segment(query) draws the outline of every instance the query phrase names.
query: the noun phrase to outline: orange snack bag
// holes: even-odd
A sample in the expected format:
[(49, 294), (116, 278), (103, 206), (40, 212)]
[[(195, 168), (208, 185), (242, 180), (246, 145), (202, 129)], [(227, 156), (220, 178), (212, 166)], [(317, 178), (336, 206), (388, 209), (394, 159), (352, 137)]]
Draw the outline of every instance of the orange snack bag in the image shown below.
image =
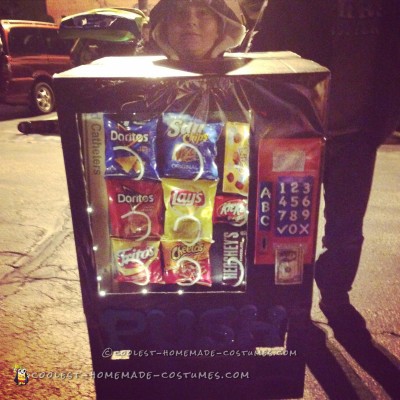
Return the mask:
[(197, 284), (211, 286), (211, 270), (209, 254), (211, 242), (200, 240), (196, 244), (189, 246), (180, 241), (162, 241), (162, 248), (164, 263), (164, 281), (168, 284), (177, 284), (181, 286), (190, 286)]

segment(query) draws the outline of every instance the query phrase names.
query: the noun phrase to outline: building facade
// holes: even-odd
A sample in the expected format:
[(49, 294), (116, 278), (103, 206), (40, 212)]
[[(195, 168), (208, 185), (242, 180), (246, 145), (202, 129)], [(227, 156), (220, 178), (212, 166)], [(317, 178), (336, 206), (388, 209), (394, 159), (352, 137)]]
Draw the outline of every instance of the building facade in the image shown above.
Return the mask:
[[(116, 7), (139, 8), (148, 12), (160, 0), (66, 0), (0, 0), (0, 19), (14, 19), (33, 20), (46, 21), (60, 23), (62, 17), (80, 13), (91, 9), (107, 7)], [(236, 0), (225, 0), (238, 14), (239, 8)]]
[[(55, 22), (59, 23), (62, 17), (86, 11), (91, 9), (105, 7), (131, 7), (149, 11), (159, 0), (66, 0), (68, 1), (60, 0), (47, 0), (47, 13), (54, 18)], [(234, 10), (238, 12), (237, 0), (225, 0)]]
[(0, 19), (13, 19), (32, 20), (47, 21), (51, 21), (51, 18), (48, 14), (46, 4), (46, 0), (0, 0)]

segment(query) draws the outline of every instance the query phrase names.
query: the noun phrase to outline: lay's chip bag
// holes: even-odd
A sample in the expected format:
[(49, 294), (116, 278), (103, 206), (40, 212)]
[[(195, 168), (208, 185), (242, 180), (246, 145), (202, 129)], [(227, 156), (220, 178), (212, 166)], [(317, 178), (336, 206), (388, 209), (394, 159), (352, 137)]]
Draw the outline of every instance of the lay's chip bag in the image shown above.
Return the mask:
[(106, 142), (106, 165), (105, 176), (108, 177), (112, 176), (127, 177), (137, 180), (145, 178), (150, 179), (159, 179), (156, 161), (156, 140), (158, 117), (146, 118), (133, 114), (129, 115), (109, 114), (104, 114), (104, 122)]
[(217, 181), (209, 181), (205, 180), (197, 181), (193, 181), (177, 179), (167, 179), (162, 179), (165, 209), (164, 235), (163, 239), (176, 241), (177, 240), (182, 241), (188, 245), (196, 243), (200, 239), (212, 241), (212, 220), (214, 203), (217, 186)]
[(136, 284), (142, 286), (153, 283), (162, 283), (162, 273), (160, 259), (160, 241), (148, 240), (140, 242), (116, 238), (111, 238), (112, 249), (116, 273), (115, 278), (117, 282), (127, 282)]
[(121, 238), (128, 238), (140, 241), (145, 240), (150, 237), (157, 238), (161, 237), (162, 231), (163, 202), (161, 182), (156, 181), (138, 181), (126, 179), (108, 178), (106, 181), (109, 205), (109, 215), (111, 235)]
[(195, 180), (203, 179), (212, 180), (218, 179), (218, 170), (215, 160), (217, 152), (217, 148), (216, 144), (223, 128), (223, 122), (207, 122), (194, 117), (188, 114), (171, 112), (163, 114), (159, 129), (160, 146), (164, 152), (161, 154), (160, 171), (161, 177)]

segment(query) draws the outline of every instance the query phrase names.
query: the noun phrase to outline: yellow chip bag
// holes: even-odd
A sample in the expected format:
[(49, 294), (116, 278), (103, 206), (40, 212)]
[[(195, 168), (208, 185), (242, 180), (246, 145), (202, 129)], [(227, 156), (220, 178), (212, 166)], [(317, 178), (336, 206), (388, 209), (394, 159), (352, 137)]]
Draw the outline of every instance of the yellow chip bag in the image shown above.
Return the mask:
[(244, 196), (248, 196), (249, 180), (249, 155), (250, 149), (249, 145), (250, 127), (248, 123), (236, 122), (227, 122), (225, 128), (225, 146), (224, 165), (223, 188), (223, 192), (239, 194)]
[(212, 240), (212, 219), (214, 203), (217, 186), (217, 181), (202, 180), (196, 181), (164, 178), (162, 182), (164, 197), (164, 201), (166, 210), (165, 215), (164, 240), (178, 240), (182, 241), (188, 245), (194, 244), (201, 239)]
[(177, 284), (181, 286), (190, 286), (196, 284), (211, 286), (211, 269), (209, 255), (211, 243), (200, 239), (196, 244), (189, 246), (180, 241), (162, 241), (162, 248), (164, 263), (164, 281), (168, 284)]

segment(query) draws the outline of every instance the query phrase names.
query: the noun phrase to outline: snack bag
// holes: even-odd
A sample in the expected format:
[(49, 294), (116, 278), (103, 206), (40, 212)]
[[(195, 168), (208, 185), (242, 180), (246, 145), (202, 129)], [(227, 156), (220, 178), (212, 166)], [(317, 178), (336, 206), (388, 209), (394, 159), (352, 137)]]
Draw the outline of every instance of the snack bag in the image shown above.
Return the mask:
[(121, 115), (104, 114), (104, 125), (106, 141), (106, 165), (105, 176), (114, 176), (129, 177), (136, 180), (144, 178), (153, 179), (160, 179), (156, 167), (156, 151), (155, 147), (156, 141), (158, 118), (141, 119), (133, 114), (129, 117)]
[(162, 283), (162, 275), (160, 259), (160, 241), (148, 240), (140, 242), (116, 238), (111, 238), (114, 263), (117, 272), (115, 278), (119, 282), (127, 282), (136, 284), (142, 286), (153, 283)]
[(248, 203), (247, 199), (243, 197), (237, 196), (218, 195), (215, 199), (214, 211), (213, 216), (213, 223), (216, 224), (220, 223), (224, 223), (239, 227), (243, 226), (247, 223), (248, 217)]
[(162, 216), (163, 212), (162, 191), (161, 183), (154, 181), (137, 181), (125, 179), (109, 178), (106, 181), (109, 203), (109, 215), (111, 235), (121, 238), (129, 238), (138, 241), (146, 240), (149, 237), (159, 238), (162, 233)]
[(215, 159), (217, 152), (216, 144), (224, 126), (221, 122), (209, 123), (198, 119), (188, 114), (174, 113), (165, 113), (162, 118), (162, 122), (159, 129), (160, 139), (160, 146), (164, 151), (160, 168), (162, 177), (166, 177), (184, 179), (188, 179), (196, 181), (200, 179), (214, 180), (218, 179), (218, 171)]
[(164, 195), (164, 202), (166, 210), (165, 214), (164, 235), (165, 240), (181, 241), (188, 245), (194, 244), (201, 239), (212, 241), (212, 221), (213, 209), (217, 185), (217, 181), (208, 181), (204, 180), (195, 182), (186, 180), (172, 179), (163, 179), (162, 184)]
[(247, 197), (249, 188), (249, 153), (250, 149), (249, 147), (250, 127), (248, 123), (236, 122), (227, 122), (225, 128), (225, 144), (224, 167), (222, 191), (226, 193), (230, 193), (239, 194)]
[(200, 240), (196, 244), (189, 246), (181, 241), (168, 241), (162, 240), (162, 248), (164, 264), (164, 281), (168, 284), (177, 284), (181, 286), (190, 286), (197, 284), (211, 286), (211, 269), (209, 257), (211, 242)]
[(229, 224), (217, 224), (214, 229), (214, 240), (219, 246), (211, 245), (211, 260), (213, 267), (212, 282), (224, 286), (234, 288), (240, 288), (245, 284), (246, 272), (246, 257), (247, 235), (247, 231), (233, 226)]

